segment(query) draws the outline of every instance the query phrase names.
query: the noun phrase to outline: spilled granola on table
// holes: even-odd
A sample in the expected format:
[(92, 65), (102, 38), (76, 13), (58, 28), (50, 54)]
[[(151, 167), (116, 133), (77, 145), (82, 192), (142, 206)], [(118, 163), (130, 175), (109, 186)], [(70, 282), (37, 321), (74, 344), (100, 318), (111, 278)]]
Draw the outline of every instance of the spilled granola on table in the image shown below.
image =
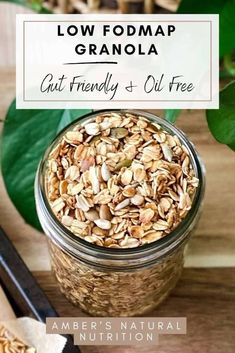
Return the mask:
[(198, 183), (187, 149), (177, 137), (162, 129), (160, 125), (151, 122), (143, 117), (128, 113), (107, 112), (97, 115), (94, 121), (74, 126), (72, 130), (66, 132), (60, 141), (49, 155), (47, 179), (46, 184), (48, 197), (52, 210), (61, 223), (77, 236), (91, 243), (101, 246), (113, 248), (132, 248), (153, 242), (169, 234), (184, 218), (190, 209)]
[(0, 324), (0, 353), (36, 353), (36, 349), (32, 347), (30, 347), (12, 334), (9, 330)]

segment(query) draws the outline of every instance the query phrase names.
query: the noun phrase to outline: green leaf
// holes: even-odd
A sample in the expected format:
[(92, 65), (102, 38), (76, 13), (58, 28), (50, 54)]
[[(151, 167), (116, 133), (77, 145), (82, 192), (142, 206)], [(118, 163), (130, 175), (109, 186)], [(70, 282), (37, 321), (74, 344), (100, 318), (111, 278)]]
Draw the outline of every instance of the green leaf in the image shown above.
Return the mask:
[(179, 109), (166, 109), (165, 112), (165, 119), (170, 122), (173, 123), (175, 123), (176, 120), (180, 114), (181, 110)]
[(220, 57), (222, 57), (226, 54), (228, 54), (235, 49), (235, 0), (183, 0), (180, 5), (178, 9), (178, 13), (182, 13), (183, 14), (187, 13), (196, 14), (219, 14), (220, 16), (219, 24), (220, 34)]
[(179, 7), (177, 12), (180, 13), (203, 14), (203, 13), (208, 14), (213, 14), (217, 13), (223, 9), (224, 5), (225, 4), (231, 1), (229, 0), (212, 0), (214, 1), (208, 0), (182, 0), (180, 3)]
[(235, 143), (231, 144), (229, 144), (228, 147), (234, 151), (235, 151)]
[(235, 75), (235, 66), (233, 61), (232, 54), (228, 54), (224, 56), (224, 66), (226, 70), (230, 75), (230, 76), (234, 77)]
[(230, 148), (235, 149), (235, 81), (233, 81), (223, 89), (220, 93), (220, 108), (216, 110), (207, 110), (206, 114), (207, 118), (208, 125), (211, 132), (217, 141), (224, 144), (228, 145)]
[(1, 159), (2, 172), (7, 191), (12, 201), (19, 212), (28, 223), (40, 230), (39, 222), (36, 214), (34, 198), (34, 180), (38, 164), (45, 150), (60, 130), (64, 128), (69, 123), (79, 117), (92, 111), (87, 109), (77, 110), (24, 110), (16, 109), (15, 100), (9, 108), (4, 125), (2, 138)]

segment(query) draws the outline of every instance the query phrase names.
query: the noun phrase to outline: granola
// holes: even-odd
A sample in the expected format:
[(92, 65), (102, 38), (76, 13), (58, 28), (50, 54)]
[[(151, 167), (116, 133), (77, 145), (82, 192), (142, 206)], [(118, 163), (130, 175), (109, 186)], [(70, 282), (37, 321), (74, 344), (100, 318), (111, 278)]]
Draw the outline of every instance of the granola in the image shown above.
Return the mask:
[(0, 353), (36, 353), (36, 352), (35, 348), (31, 347), (30, 347), (24, 343), (19, 339), (16, 337), (7, 329), (4, 326), (0, 325)]
[[(97, 266), (90, 266), (79, 259), (75, 258), (68, 253), (62, 250), (50, 240), (49, 242), (49, 249), (51, 256), (51, 260), (53, 271), (59, 284), (60, 289), (70, 302), (81, 307), (83, 311), (93, 316), (115, 317), (122, 316), (128, 317), (142, 315), (152, 310), (164, 300), (169, 294), (176, 284), (182, 272), (183, 266), (183, 255), (184, 247), (179, 248), (152, 266), (141, 268), (137, 270), (128, 270), (128, 264), (126, 271), (119, 271), (112, 269), (110, 264), (110, 270), (101, 269)], [(129, 241), (138, 240), (129, 237)]]
[(133, 248), (156, 241), (173, 231), (185, 217), (191, 208), (194, 195), (198, 183), (187, 147), (183, 145), (177, 136), (173, 136), (159, 125), (148, 120), (144, 117), (128, 113), (111, 112), (97, 115), (94, 121), (80, 125), (76, 124), (71, 131), (67, 131), (49, 155), (47, 177), (46, 182), (47, 194), (52, 210), (61, 223), (78, 237), (98, 246), (121, 248)]

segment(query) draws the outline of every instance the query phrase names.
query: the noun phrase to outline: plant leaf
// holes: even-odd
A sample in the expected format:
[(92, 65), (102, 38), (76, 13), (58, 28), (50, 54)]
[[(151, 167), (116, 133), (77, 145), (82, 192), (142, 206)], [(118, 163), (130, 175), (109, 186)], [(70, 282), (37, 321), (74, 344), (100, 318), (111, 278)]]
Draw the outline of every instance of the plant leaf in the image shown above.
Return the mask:
[(34, 11), (41, 14), (51, 14), (52, 12), (52, 11), (43, 6), (42, 1), (40, 0), (0, 0), (0, 2), (5, 2), (5, 1), (10, 3), (14, 3), (18, 5), (26, 7), (33, 10)]
[(220, 34), (220, 57), (222, 57), (226, 54), (228, 54), (235, 49), (235, 1), (233, 0), (183, 0), (180, 5), (178, 9), (178, 13), (201, 14), (219, 14), (220, 16), (219, 26)]
[(235, 149), (235, 81), (233, 81), (224, 88), (220, 93), (220, 109), (214, 110), (207, 110), (206, 114), (207, 118), (208, 125), (211, 132), (217, 141), (224, 144), (227, 144), (230, 148)]
[(235, 151), (235, 143), (231, 144), (227, 146), (234, 151)]
[(179, 109), (166, 109), (165, 112), (165, 119), (170, 122), (172, 123), (176, 123), (175, 122), (180, 114), (181, 112), (181, 110)]
[(79, 110), (25, 110), (16, 109), (15, 100), (9, 108), (4, 125), (2, 138), (1, 159), (2, 172), (7, 191), (12, 201), (19, 212), (28, 223), (40, 230), (39, 222), (36, 214), (34, 198), (34, 180), (38, 164), (44, 152), (52, 140), (57, 134), (62, 129), (72, 121), (81, 116), (92, 111), (87, 109)]

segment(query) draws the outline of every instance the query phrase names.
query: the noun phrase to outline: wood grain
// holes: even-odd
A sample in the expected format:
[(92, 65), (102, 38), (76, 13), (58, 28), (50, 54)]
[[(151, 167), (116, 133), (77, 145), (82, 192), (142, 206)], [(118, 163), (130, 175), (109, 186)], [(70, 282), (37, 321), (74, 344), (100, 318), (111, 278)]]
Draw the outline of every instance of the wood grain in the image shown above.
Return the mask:
[[(149, 315), (155, 317), (187, 317), (187, 335), (164, 335), (160, 336), (160, 345), (157, 347), (126, 347), (122, 346), (104, 347), (82, 347), (82, 353), (107, 353), (112, 351), (112, 353), (155, 353), (153, 352), (163, 353), (234, 353), (235, 349), (235, 337), (234, 333), (235, 327), (235, 268), (226, 268), (222, 269), (216, 268), (198, 268), (196, 269), (184, 269), (183, 275), (177, 286), (167, 300), (156, 310)], [(34, 274), (42, 288), (44, 289), (50, 300), (55, 306), (61, 316), (68, 317), (80, 317), (86, 315), (69, 303), (59, 291), (53, 276), (47, 272), (35, 272)]]
[(16, 20), (16, 14), (25, 14), (32, 13), (32, 11), (22, 6), (17, 5), (13, 3), (9, 4), (10, 3), (0, 2), (0, 31), (1, 35), (0, 42), (0, 67), (15, 66), (15, 54)]
[(14, 320), (16, 317), (12, 307), (11, 306), (3, 289), (0, 284), (0, 309), (1, 307), (0, 314), (0, 323), (1, 321)]

